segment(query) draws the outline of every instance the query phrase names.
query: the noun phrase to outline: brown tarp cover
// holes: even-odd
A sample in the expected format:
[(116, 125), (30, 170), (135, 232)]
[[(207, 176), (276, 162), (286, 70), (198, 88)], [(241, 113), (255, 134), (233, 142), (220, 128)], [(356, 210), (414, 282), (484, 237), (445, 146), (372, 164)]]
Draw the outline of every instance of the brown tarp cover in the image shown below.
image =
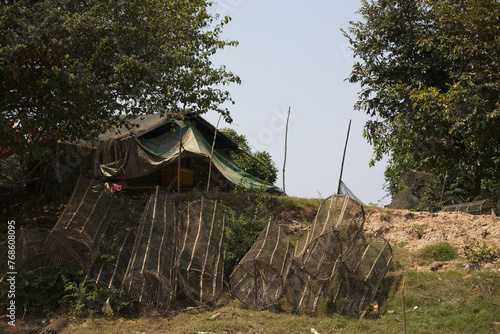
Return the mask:
[[(149, 174), (162, 167), (172, 163), (178, 158), (180, 151), (181, 157), (186, 154), (193, 154), (210, 160), (212, 145), (191, 120), (185, 120), (182, 129), (179, 124), (173, 123), (170, 129), (152, 138), (133, 136), (109, 138), (101, 145), (101, 151), (106, 151), (106, 154), (100, 154), (103, 161), (99, 165), (100, 170), (104, 176), (119, 179), (129, 179), (141, 177)], [(231, 158), (226, 150), (215, 148), (212, 158), (212, 162), (215, 168), (227, 179), (234, 184), (240, 185), (247, 188), (267, 188), (271, 186), (243, 171)], [(182, 133), (182, 140), (178, 139)], [(153, 129), (149, 126), (148, 130)]]

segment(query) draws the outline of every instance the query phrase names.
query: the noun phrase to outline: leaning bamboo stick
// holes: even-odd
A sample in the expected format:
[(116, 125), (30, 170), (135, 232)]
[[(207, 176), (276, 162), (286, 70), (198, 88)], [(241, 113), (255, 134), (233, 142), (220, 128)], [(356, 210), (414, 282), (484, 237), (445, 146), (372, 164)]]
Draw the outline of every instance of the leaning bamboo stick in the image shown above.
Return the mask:
[[(210, 246), (215, 222), (216, 209), (214, 206), (214, 209), (211, 221), (211, 225), (209, 234), (208, 238), (207, 249), (205, 253), (205, 256), (204, 261), (202, 267), (200, 281), (200, 302), (203, 302), (203, 278), (205, 274), (206, 267), (210, 250)], [(201, 225), (201, 220), (200, 223)]]
[[(223, 255), (224, 233), (220, 236), (218, 252), (217, 257), (216, 264), (215, 268), (218, 268), (215, 270), (218, 270), (219, 266), (221, 259), (221, 255)], [(219, 272), (217, 271), (215, 274), (215, 279), (214, 279), (213, 283), (213, 287), (214, 295), (214, 297), (216, 292), (217, 286), (217, 278), (216, 278), (219, 274)], [(224, 231), (225, 223), (225, 216), (223, 216), (222, 219), (222, 228), (221, 226), (222, 231)], [(218, 204), (217, 206), (218, 201), (216, 199), (216, 203), (215, 207), (218, 208)]]
[(405, 282), (406, 276), (403, 277), (402, 292), (401, 290), (402, 298), (402, 304), (403, 320), (403, 324), (404, 334), (406, 334), (406, 320), (405, 309), (404, 296)]
[(222, 114), (220, 114), (218, 119), (214, 133), (214, 137), (212, 145), (210, 158), (209, 165), (209, 169), (207, 185), (206, 191), (208, 192), (209, 191), (211, 175), (212, 168), (212, 164), (214, 149), (216, 141), (217, 133), (219, 124)]
[(286, 196), (285, 185), (285, 170), (287, 154), (287, 145), (288, 127), (289, 123), (290, 111), (291, 107), (289, 106), (287, 119), (286, 123), (285, 140), (284, 154), (283, 173), (283, 196)]
[[(275, 254), (277, 252), (280, 240), (281, 228), (278, 226), (277, 240), (276, 240), (274, 249), (270, 258), (269, 264), (272, 265)], [(269, 224), (271, 223), (270, 221)]]

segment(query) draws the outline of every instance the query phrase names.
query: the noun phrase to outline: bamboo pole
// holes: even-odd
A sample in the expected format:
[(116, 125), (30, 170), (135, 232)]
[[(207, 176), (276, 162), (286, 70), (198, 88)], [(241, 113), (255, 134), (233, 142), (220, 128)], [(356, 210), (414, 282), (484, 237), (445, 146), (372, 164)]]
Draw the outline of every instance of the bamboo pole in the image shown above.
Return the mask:
[(340, 192), (341, 185), (342, 179), (343, 170), (345, 158), (346, 152), (349, 136), (351, 124), (352, 119), (351, 121), (350, 119), (349, 124), (346, 139), (343, 155), (341, 167), (341, 169), (338, 186), (337, 194), (341, 193)]
[(287, 119), (286, 124), (285, 140), (285, 144), (283, 170), (283, 195), (286, 196), (285, 185), (285, 169), (287, 154), (287, 142), (288, 128), (290, 113), (291, 107), (289, 106)]
[[(224, 233), (222, 232), (222, 233), (219, 240), (219, 245), (217, 257), (216, 264), (215, 266), (216, 270), (214, 277), (216, 277), (223, 274), (219, 274), (219, 264), (221, 260), (221, 256), (223, 255), (224, 239)], [(217, 285), (217, 278), (213, 280), (213, 290), (214, 294), (213, 294), (215, 297)], [(222, 231), (224, 231), (225, 229), (225, 216), (223, 213), (222, 222)], [(215, 200), (216, 204), (215, 205), (216, 209), (219, 210), (218, 200)], [(223, 269), (223, 264), (222, 266), (222, 271)]]
[(182, 115), (180, 122), (175, 121), (179, 127), (179, 155), (177, 163), (177, 193), (179, 193), (180, 195), (181, 189), (181, 164), (182, 144), (182, 130), (184, 127), (184, 119), (186, 115), (186, 105), (182, 105), (182, 111), (181, 115)]
[(405, 311), (404, 294), (405, 282), (406, 276), (403, 277), (402, 290), (402, 304), (403, 320), (403, 324), (404, 334), (406, 334), (406, 320)]
[(178, 157), (178, 161), (177, 182), (177, 190), (179, 194), (181, 191), (181, 162), (182, 144), (182, 127), (178, 127), (180, 128), (179, 147)]
[(207, 192), (209, 191), (210, 183), (211, 176), (212, 164), (214, 149), (216, 141), (216, 138), (218, 130), (219, 123), (221, 118), (222, 114), (220, 114), (216, 126), (214, 133), (214, 137), (212, 145), (210, 159), (209, 166), (209, 170), (207, 186), (206, 190)]

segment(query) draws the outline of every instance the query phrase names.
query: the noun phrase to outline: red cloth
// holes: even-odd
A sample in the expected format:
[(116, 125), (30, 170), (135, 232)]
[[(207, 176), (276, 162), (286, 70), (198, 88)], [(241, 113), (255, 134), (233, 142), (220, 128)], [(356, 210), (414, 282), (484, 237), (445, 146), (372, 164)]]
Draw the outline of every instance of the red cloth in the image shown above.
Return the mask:
[(111, 193), (119, 192), (120, 191), (127, 185), (127, 181), (125, 180), (121, 180), (116, 183), (113, 183), (110, 189)]

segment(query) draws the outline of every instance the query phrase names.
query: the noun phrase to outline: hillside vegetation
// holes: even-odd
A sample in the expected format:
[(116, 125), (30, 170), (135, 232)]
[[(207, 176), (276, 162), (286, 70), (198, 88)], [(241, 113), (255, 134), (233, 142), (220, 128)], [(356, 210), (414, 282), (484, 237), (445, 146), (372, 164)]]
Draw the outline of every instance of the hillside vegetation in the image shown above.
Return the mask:
[[(249, 308), (230, 296), (226, 285), (222, 298), (215, 305), (195, 306), (178, 299), (168, 310), (140, 308), (132, 302), (121, 298), (121, 303), (113, 304), (115, 314), (106, 316), (100, 311), (104, 301), (84, 293), (70, 282), (71, 276), (61, 280), (54, 279), (51, 286), (39, 286), (29, 292), (44, 297), (44, 289), (51, 293), (63, 289), (60, 300), (46, 298), (44, 309), (36, 308), (36, 295), (32, 295), (30, 301), (25, 304), (25, 315), (18, 315), (17, 329), (28, 332), (45, 327), (57, 319), (66, 319), (61, 333), (294, 333), (366, 333), (376, 331), (384, 333), (403, 333), (404, 322), (409, 333), (495, 333), (500, 330), (500, 267), (494, 245), (500, 242), (500, 218), (488, 216), (476, 216), (460, 213), (438, 213), (416, 212), (367, 207), (364, 232), (380, 235), (390, 241), (395, 257), (376, 295), (374, 309), (361, 319), (334, 314), (327, 307), (310, 314), (294, 314), (284, 297), (274, 306), (266, 310), (256, 310)], [(302, 235), (313, 220), (321, 200), (270, 196), (252, 193), (224, 194), (208, 194), (220, 199), (243, 229), (250, 228), (257, 234), (269, 216), (282, 226), (293, 243)], [(64, 206), (63, 201), (34, 205), (18, 204), (19, 209), (25, 207), (16, 218), (25, 226), (51, 228)], [(119, 194), (120, 208), (112, 223), (121, 226), (132, 226), (137, 223), (148, 197), (142, 194)], [(83, 312), (89, 305), (81, 301), (92, 297), (96, 304), (92, 312)], [(241, 255), (235, 254), (234, 262), (226, 264), (226, 270), (233, 266)], [(403, 315), (402, 297), (404, 287), (405, 319)], [(194, 198), (201, 194), (193, 193), (184, 196)], [(10, 329), (2, 324), (0, 331)]]

